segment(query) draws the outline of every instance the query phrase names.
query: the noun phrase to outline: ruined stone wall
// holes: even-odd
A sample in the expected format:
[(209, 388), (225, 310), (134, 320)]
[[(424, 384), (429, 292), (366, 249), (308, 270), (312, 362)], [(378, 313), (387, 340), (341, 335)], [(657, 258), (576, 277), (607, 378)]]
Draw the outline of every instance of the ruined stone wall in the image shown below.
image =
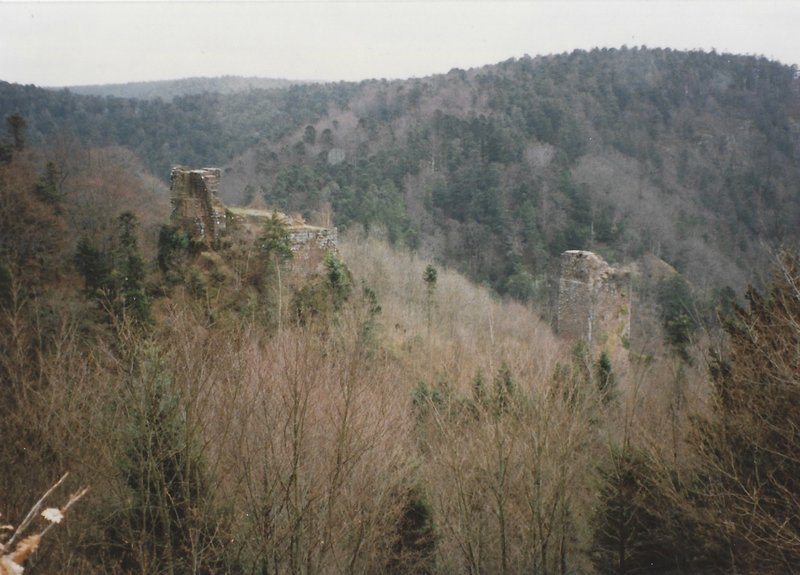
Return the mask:
[[(289, 233), (291, 250), (297, 256), (303, 257), (310, 251), (324, 252), (329, 251), (337, 251), (338, 234), (336, 228), (329, 228), (307, 225), (302, 219), (298, 220), (280, 212), (275, 212), (286, 225)], [(239, 229), (246, 229), (249, 235), (257, 237), (265, 222), (273, 217), (273, 210), (261, 210), (246, 208), (227, 208), (229, 216)]]
[[(273, 216), (274, 211), (242, 208), (227, 208), (217, 197), (221, 172), (216, 168), (189, 169), (184, 167), (173, 167), (171, 174), (171, 199), (173, 210), (171, 218), (173, 223), (181, 227), (194, 241), (203, 243), (210, 247), (215, 247), (220, 239), (232, 228), (237, 233), (257, 237), (266, 220)], [(311, 252), (321, 253), (337, 250), (337, 229), (306, 225), (300, 216), (296, 219), (277, 212), (279, 217), (285, 222), (289, 231), (292, 251), (299, 257), (309, 257)]]
[(313, 246), (313, 248), (322, 251), (337, 251), (337, 246), (338, 236), (336, 228), (319, 228), (307, 226), (300, 228), (289, 228), (291, 239), (291, 250), (296, 253)]
[(631, 301), (630, 272), (609, 266), (602, 258), (591, 252), (573, 250), (562, 253), (559, 289), (558, 318), (558, 333), (568, 339), (585, 341), (592, 350), (605, 349), (615, 354), (625, 347), (630, 336)]

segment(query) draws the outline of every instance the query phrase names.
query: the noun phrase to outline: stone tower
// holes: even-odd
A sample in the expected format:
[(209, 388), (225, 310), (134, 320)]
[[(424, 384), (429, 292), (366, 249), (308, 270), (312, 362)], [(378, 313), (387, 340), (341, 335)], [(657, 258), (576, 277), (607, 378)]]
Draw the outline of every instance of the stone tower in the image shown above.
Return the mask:
[(174, 167), (171, 172), (171, 200), (173, 208), (172, 221), (188, 232), (194, 240), (210, 245), (220, 238), (226, 227), (226, 209), (216, 196), (220, 178), (220, 170), (215, 168), (189, 169), (182, 167)]
[(613, 355), (618, 355), (629, 343), (631, 320), (631, 280), (629, 271), (610, 266), (599, 256), (589, 251), (569, 250), (561, 255), (558, 310), (558, 331), (561, 336), (569, 339), (586, 341), (591, 351), (605, 349)]

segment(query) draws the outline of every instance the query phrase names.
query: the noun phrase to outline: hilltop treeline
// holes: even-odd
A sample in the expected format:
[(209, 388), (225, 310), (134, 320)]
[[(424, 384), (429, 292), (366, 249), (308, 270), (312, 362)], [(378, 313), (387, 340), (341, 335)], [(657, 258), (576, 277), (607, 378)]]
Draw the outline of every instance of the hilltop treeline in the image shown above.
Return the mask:
[(438, 260), (450, 262), (473, 278), (521, 300), (551, 302), (557, 255), (565, 249), (591, 248), (612, 261), (632, 260), (648, 252), (663, 258), (704, 289), (742, 288), (755, 270), (763, 271), (766, 249), (797, 242), (798, 81), (795, 69), (760, 57), (640, 48), (621, 48), (512, 60), (491, 66), (413, 80), (311, 85), (222, 95), (213, 93), (179, 96), (168, 102), (80, 96), (6, 84), (0, 90), (0, 112), (25, 116), (32, 143), (69, 133), (86, 143), (129, 146), (157, 176), (165, 178), (170, 164), (228, 165), (222, 182), (226, 201), (233, 203), (263, 202), (310, 216), (322, 213), (340, 227), (384, 228), (390, 240), (433, 253)]
[(311, 89), (304, 86), (294, 86), (281, 90), (254, 89), (250, 91), (225, 95), (214, 92), (176, 96), (168, 101), (160, 99), (130, 99), (112, 96), (78, 95), (66, 89), (55, 91), (0, 82), (0, 110), (7, 116), (18, 113), (27, 121), (27, 137), (30, 144), (37, 145), (72, 138), (87, 146), (125, 146), (138, 155), (152, 173), (164, 178), (174, 164), (199, 165), (222, 165), (234, 156), (263, 139), (275, 139), (305, 123), (324, 115), (330, 102), (346, 100), (354, 86), (340, 84)]
[(68, 90), (74, 94), (135, 99), (161, 99), (167, 101), (176, 97), (206, 93), (227, 94), (255, 90), (266, 90), (278, 88), (283, 88), (302, 82), (293, 82), (288, 80), (254, 77), (223, 76), (211, 78), (189, 78), (174, 80), (131, 82), (119, 84), (69, 86)]
[[(267, 202), (301, 210), (330, 202), (339, 225), (383, 226), (392, 238), (430, 250), (477, 279), (524, 300), (548, 301), (556, 258), (565, 249), (593, 249), (613, 261), (625, 261), (653, 252), (705, 287), (739, 286), (764, 255), (760, 246), (798, 240), (792, 226), (798, 215), (796, 154), (799, 87), (793, 69), (761, 59), (713, 54), (636, 49), (582, 52), (547, 58), (513, 60), (494, 66), (411, 82), (377, 83), (363, 86), (345, 108), (279, 142), (265, 145), (230, 166), (247, 174), (236, 182), (248, 192), (237, 199), (244, 202), (261, 193)], [(339, 148), (347, 153), (340, 163), (330, 151)]]

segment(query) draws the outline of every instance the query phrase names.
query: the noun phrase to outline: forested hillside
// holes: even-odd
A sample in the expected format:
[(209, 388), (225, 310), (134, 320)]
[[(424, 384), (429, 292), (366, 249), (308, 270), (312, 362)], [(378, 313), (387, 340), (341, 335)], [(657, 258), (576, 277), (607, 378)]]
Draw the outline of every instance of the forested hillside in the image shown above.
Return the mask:
[[(27, 147), (11, 120), (12, 144), (0, 164), (0, 404), (0, 506), (5, 524), (22, 527), (27, 512), (64, 471), (72, 472), (46, 505), (59, 504), (88, 485), (90, 492), (68, 509), (34, 512), (23, 539), (5, 529), (0, 535), (2, 570), (93, 573), (589, 573), (787, 573), (800, 562), (800, 522), (798, 518), (797, 355), (800, 344), (800, 272), (796, 255), (774, 260), (773, 288), (762, 295), (751, 291), (748, 309), (734, 309), (725, 326), (730, 346), (705, 337), (675, 353), (609, 355), (559, 341), (533, 307), (501, 298), (457, 273), (352, 229), (318, 265), (291, 256), (286, 231), (273, 218), (256, 237), (230, 236), (214, 250), (194, 243), (169, 220), (163, 183), (151, 179), (129, 150), (71, 147), (60, 170), (43, 150)], [(46, 532), (48, 519), (62, 515), (62, 524)]]
[(295, 86), (282, 90), (255, 90), (228, 95), (205, 93), (176, 97), (171, 101), (76, 95), (66, 89), (55, 91), (0, 82), (0, 108), (6, 117), (17, 112), (26, 120), (27, 141), (33, 145), (47, 145), (72, 139), (86, 146), (120, 145), (129, 148), (139, 156), (151, 172), (166, 180), (173, 164), (202, 165), (220, 165), (257, 142), (279, 138), (299, 126), (323, 116), (332, 101), (347, 101), (355, 86), (340, 84), (314, 88)]
[[(116, 573), (422, 573), (792, 573), (800, 567), (800, 373), (800, 256), (798, 252), (797, 83), (795, 70), (757, 58), (625, 48), (521, 60), (409, 82), (376, 81), (146, 101), (83, 96), (0, 83), (5, 128), (0, 148), (0, 572)], [(546, 320), (556, 258), (563, 248), (590, 248), (615, 261), (638, 261), (642, 283), (659, 305), (641, 314), (650, 343), (624, 342), (615, 350), (559, 339)], [(338, 249), (294, 254), (287, 225), (277, 216), (226, 231), (214, 242), (198, 241), (170, 211), (166, 181), (169, 164), (223, 165), (226, 200), (291, 209), (342, 230)], [(39, 513), (38, 500), (68, 470), (72, 473), (46, 501), (79, 501)], [(727, 284), (737, 286), (717, 309), (700, 305)], [(761, 290), (738, 287), (746, 276), (770, 269)], [(777, 242), (795, 248), (764, 256)]]
[(383, 228), (390, 240), (427, 251), (504, 293), (544, 303), (551, 299), (556, 255), (568, 248), (591, 248), (613, 261), (631, 260), (649, 252), (663, 258), (703, 289), (741, 288), (755, 272), (762, 271), (766, 253), (784, 242), (797, 242), (800, 116), (800, 89), (795, 69), (761, 58), (712, 53), (623, 48), (512, 60), (491, 66), (415, 80), (311, 85), (225, 95), (207, 93), (178, 97), (168, 102), (80, 96), (6, 84), (0, 85), (0, 112), (25, 116), (32, 144), (68, 134), (91, 145), (119, 144), (133, 149), (157, 177), (166, 178), (170, 164), (227, 165), (222, 190), (228, 203), (260, 202), (332, 221), (343, 230), (355, 224)]
[(334, 108), (317, 123), (275, 143), (264, 144), (231, 167), (243, 173), (236, 198), (246, 201), (261, 192), (267, 203), (308, 211), (329, 202), (339, 225), (385, 226), (390, 239), (428, 248), (445, 261), (457, 262), (470, 276), (520, 298), (535, 297), (552, 273), (554, 258), (564, 249), (592, 248), (613, 261), (629, 260), (651, 251), (705, 287), (740, 286), (764, 256), (764, 248), (798, 239), (795, 223), (800, 215), (798, 152), (800, 88), (793, 69), (756, 58), (643, 49), (582, 52), (548, 58), (513, 60), (498, 65), (412, 82), (374, 83), (362, 87), (344, 109)]

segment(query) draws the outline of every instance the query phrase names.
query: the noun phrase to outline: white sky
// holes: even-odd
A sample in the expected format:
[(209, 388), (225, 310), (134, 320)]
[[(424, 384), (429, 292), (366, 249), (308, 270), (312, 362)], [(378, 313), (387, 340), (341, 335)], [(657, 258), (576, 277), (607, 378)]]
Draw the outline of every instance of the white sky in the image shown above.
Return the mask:
[(92, 3), (58, 2), (0, 2), (0, 81), (54, 86), (170, 79), (197, 76), (239, 75), (327, 81), (417, 77), (495, 63), (513, 57), (564, 52), (579, 48), (632, 46), (665, 47), (763, 55), (787, 64), (800, 64), (800, 0), (472, 0), (410, 0), (211, 2), (114, 2)]

